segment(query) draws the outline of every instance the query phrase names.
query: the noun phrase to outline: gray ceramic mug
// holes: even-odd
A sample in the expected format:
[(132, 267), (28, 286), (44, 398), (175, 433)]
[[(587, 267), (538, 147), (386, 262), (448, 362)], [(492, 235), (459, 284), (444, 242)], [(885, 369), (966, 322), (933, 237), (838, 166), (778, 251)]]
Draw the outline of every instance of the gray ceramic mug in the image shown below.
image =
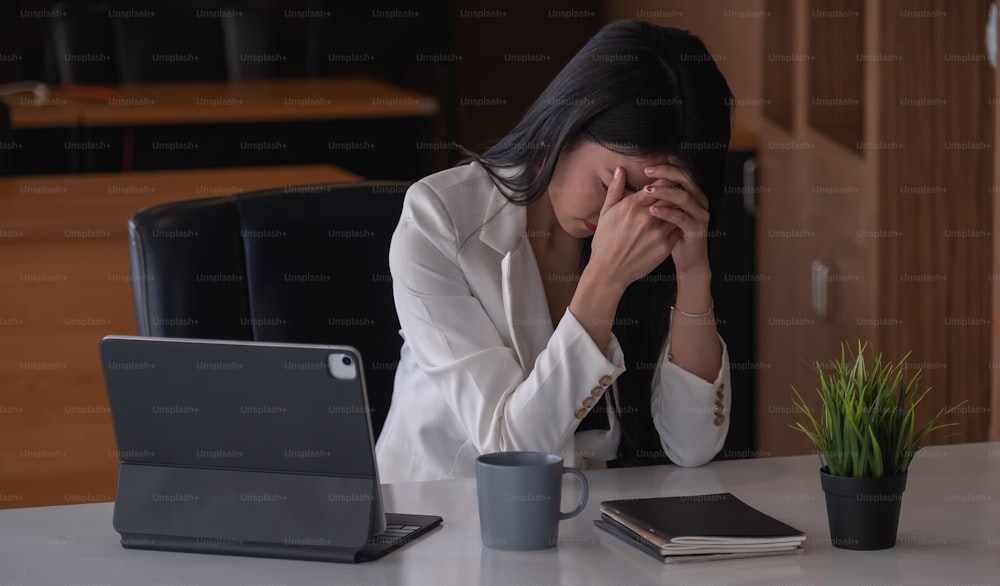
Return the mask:
[[(536, 550), (554, 547), (557, 543), (559, 521), (571, 518), (582, 512), (587, 503), (589, 489), (587, 479), (579, 469), (564, 466), (562, 458), (558, 455), (536, 452), (504, 452), (482, 455), (477, 459), (476, 467), (478, 502), (483, 546), (492, 549), (518, 551)], [(560, 512), (562, 480), (564, 474), (573, 474), (580, 479), (583, 489), (582, 497), (575, 509), (568, 513)]]

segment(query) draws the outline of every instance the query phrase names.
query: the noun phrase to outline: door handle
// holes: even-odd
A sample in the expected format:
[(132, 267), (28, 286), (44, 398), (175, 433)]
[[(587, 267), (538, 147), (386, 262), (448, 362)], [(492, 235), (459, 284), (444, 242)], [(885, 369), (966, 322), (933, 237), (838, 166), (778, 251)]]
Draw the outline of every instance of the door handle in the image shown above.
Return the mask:
[(812, 309), (815, 316), (822, 320), (829, 320), (828, 286), (832, 270), (832, 266), (827, 261), (814, 260), (812, 263), (812, 277), (811, 281), (812, 301)]

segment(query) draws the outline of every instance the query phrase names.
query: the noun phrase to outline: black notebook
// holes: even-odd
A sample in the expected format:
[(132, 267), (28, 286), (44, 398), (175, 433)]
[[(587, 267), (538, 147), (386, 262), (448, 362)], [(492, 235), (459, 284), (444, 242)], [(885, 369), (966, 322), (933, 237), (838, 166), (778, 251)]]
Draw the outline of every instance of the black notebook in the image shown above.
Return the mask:
[(607, 501), (601, 503), (602, 518), (594, 521), (597, 527), (667, 562), (673, 562), (783, 554), (801, 552), (805, 535), (800, 531), (748, 505), (729, 493)]

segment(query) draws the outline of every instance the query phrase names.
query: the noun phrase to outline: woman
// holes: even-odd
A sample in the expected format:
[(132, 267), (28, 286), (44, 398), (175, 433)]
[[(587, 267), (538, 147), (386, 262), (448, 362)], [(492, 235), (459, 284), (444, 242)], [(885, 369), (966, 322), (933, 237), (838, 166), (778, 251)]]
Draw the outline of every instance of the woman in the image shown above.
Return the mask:
[(391, 406), (377, 446), (380, 479), (385, 483), (473, 476), (475, 459), (485, 452), (525, 450), (559, 453), (569, 464), (587, 468), (671, 461), (683, 466), (700, 466), (721, 450), (728, 429), (729, 369), (726, 348), (715, 327), (707, 250), (709, 199), (720, 196), (724, 161), (729, 138), (731, 92), (701, 41), (683, 31), (636, 21), (620, 21), (606, 26), (565, 66), (509, 135), (469, 163), (431, 175), (410, 187), (389, 253), (394, 295), (404, 338)]

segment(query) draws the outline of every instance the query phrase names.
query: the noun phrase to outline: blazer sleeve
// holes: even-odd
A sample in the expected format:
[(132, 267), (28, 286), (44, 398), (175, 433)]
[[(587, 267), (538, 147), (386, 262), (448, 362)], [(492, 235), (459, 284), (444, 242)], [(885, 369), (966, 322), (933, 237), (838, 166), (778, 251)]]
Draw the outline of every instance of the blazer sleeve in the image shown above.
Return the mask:
[[(395, 304), (404, 335), (419, 367), (433, 382), (480, 453), (521, 450), (559, 452), (588, 411), (625, 368), (618, 340), (613, 338), (606, 353), (600, 350), (568, 308), (547, 344), (532, 365), (520, 365), (515, 351), (507, 345), (480, 300), (473, 294), (459, 261), (458, 252), (461, 243), (440, 197), (428, 185), (418, 182), (409, 189), (401, 218), (392, 239), (389, 254)], [(407, 393), (405, 384), (393, 392)], [(499, 262), (496, 267), (481, 269), (499, 271)]]
[(665, 453), (676, 464), (686, 467), (699, 466), (708, 462), (721, 450), (728, 433), (731, 402), (730, 367), (727, 347), (722, 337), (721, 367), (714, 381), (709, 382), (683, 369), (669, 360), (670, 342), (669, 335), (660, 360), (658, 375), (654, 379), (651, 397), (651, 413)]

